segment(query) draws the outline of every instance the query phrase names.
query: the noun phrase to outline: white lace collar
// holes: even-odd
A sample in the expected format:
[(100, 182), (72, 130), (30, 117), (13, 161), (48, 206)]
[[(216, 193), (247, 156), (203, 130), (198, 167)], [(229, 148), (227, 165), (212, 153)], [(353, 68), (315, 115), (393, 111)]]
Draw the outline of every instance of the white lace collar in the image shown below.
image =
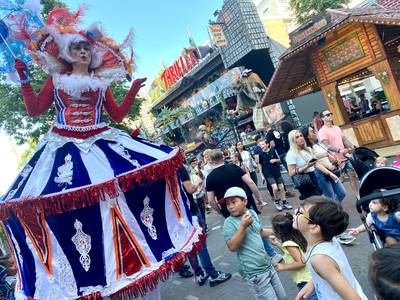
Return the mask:
[(99, 88), (104, 90), (111, 84), (111, 80), (101, 79), (92, 75), (88, 76), (77, 74), (61, 74), (55, 73), (53, 76), (53, 83), (55, 88), (62, 90), (66, 93), (73, 97), (79, 97), (83, 92), (92, 91), (97, 91)]

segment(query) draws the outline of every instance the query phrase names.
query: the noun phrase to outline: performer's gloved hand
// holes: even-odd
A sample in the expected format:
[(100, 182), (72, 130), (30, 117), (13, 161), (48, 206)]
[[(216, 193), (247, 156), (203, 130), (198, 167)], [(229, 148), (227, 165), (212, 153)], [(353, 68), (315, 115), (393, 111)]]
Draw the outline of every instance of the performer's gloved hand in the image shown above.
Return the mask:
[[(23, 61), (19, 59), (15, 59), (15, 63), (14, 66), (21, 80), (24, 80), (28, 79), (26, 75), (28, 70), (26, 65)], [(25, 70), (25, 74), (24, 72)]]
[(131, 86), (129, 93), (131, 96), (136, 97), (137, 94), (142, 87), (145, 86), (144, 82), (148, 79), (146, 78), (139, 78), (135, 80), (134, 80)]

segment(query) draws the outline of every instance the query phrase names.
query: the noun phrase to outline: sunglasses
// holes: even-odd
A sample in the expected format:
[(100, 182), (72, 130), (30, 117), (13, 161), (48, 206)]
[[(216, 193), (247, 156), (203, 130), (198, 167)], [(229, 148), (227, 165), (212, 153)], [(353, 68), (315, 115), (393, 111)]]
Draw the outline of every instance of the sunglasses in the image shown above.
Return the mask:
[(295, 210), (295, 216), (301, 216), (305, 218), (307, 220), (312, 224), (316, 224), (315, 223), (309, 216), (306, 212), (302, 211), (302, 207), (300, 207)]
[(324, 117), (328, 117), (333, 115), (333, 113), (328, 113), (323, 115)]

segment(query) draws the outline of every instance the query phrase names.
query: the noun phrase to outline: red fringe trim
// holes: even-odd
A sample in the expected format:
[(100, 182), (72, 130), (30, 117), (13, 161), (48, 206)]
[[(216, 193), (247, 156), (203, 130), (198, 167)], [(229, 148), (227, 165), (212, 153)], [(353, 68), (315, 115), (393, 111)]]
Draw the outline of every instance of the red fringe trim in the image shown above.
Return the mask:
[[(132, 299), (137, 297), (142, 296), (156, 288), (160, 280), (163, 281), (167, 280), (171, 273), (179, 271), (183, 265), (185, 260), (185, 256), (191, 256), (196, 255), (203, 245), (206, 238), (206, 234), (200, 234), (199, 237), (199, 241), (193, 244), (192, 250), (188, 253), (181, 252), (168, 261), (157, 270), (150, 273), (130, 284), (113, 294), (107, 297), (113, 300), (119, 300)], [(80, 297), (79, 300), (99, 300), (103, 299), (103, 298), (100, 292), (97, 292), (92, 294)]]
[(147, 183), (149, 184), (176, 174), (177, 170), (181, 167), (184, 161), (184, 156), (180, 150), (174, 156), (163, 161), (147, 165), (142, 168), (120, 176), (114, 179), (101, 183), (62, 193), (37, 197), (14, 199), (0, 203), (0, 221), (9, 219), (9, 210), (12, 210), (16, 214), (29, 217), (43, 211), (47, 215), (54, 215), (90, 206), (106, 200), (107, 197), (114, 198), (118, 196), (119, 192), (117, 186), (117, 181), (123, 193), (133, 188), (134, 182), (142, 185)]
[(176, 175), (177, 170), (183, 165), (185, 159), (181, 151), (178, 151), (176, 155), (173, 158), (156, 163), (147, 165), (142, 169), (118, 176), (118, 181), (121, 188), (123, 192), (125, 192), (132, 189), (134, 181), (135, 182), (141, 185), (148, 183), (152, 183), (170, 176)]

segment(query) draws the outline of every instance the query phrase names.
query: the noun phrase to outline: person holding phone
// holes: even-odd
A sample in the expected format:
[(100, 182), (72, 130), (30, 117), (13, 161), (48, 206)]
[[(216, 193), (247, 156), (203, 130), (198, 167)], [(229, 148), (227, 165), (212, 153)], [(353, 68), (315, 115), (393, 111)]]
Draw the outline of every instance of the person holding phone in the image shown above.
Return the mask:
[(322, 195), (314, 172), (315, 168), (316, 160), (314, 156), (311, 148), (307, 146), (303, 135), (301, 131), (296, 129), (291, 131), (288, 136), (289, 140), (290, 148), (286, 156), (286, 160), (288, 165), (288, 171), (290, 176), (294, 176), (303, 174), (307, 174), (311, 180), (311, 184), (306, 185), (297, 187), (300, 193), (300, 200), (303, 200), (311, 196), (316, 195)]

